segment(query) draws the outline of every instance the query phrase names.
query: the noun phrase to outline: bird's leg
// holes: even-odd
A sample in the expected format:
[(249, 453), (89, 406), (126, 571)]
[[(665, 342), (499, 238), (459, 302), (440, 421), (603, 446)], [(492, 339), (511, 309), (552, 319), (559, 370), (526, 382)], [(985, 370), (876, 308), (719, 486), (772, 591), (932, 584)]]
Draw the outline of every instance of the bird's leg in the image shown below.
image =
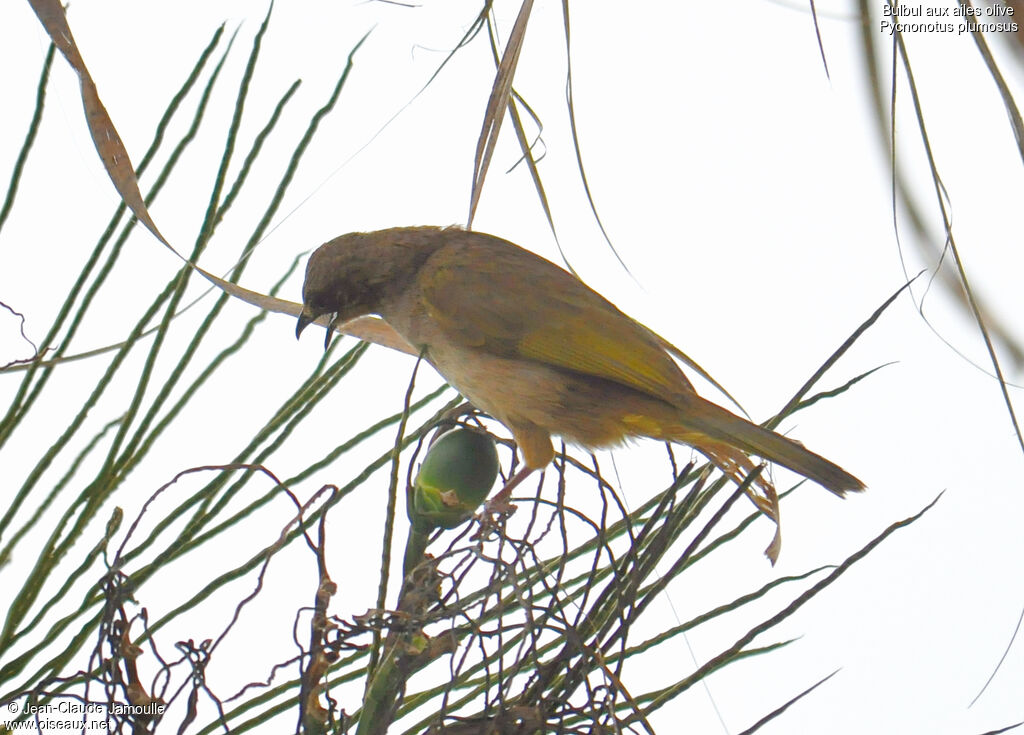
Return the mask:
[(488, 511), (494, 511), (507, 510), (515, 507), (508, 502), (512, 491), (528, 477), (534, 470), (525, 464), (523, 467), (510, 478), (499, 492), (488, 501), (487, 506)]
[(555, 456), (550, 434), (539, 427), (532, 425), (518, 425), (510, 428), (523, 457), (523, 466), (507, 481), (502, 489), (486, 503), (483, 513), (484, 519), (491, 519), (496, 515), (510, 515), (516, 509), (509, 501), (512, 491), (528, 477), (535, 469), (547, 466)]
[(524, 481), (534, 471), (526, 464), (510, 478), (499, 492), (488, 500), (483, 507), (479, 516), (480, 520), (480, 530), (474, 535), (474, 539), (486, 537), (503, 519), (513, 514), (517, 508), (509, 500), (512, 490)]

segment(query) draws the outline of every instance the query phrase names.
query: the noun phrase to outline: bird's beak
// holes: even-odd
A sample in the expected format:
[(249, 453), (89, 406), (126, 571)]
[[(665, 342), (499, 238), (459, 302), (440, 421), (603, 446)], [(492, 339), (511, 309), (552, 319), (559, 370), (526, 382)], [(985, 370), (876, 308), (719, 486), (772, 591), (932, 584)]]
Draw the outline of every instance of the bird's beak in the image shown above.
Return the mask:
[(295, 334), (296, 334), (296, 339), (299, 339), (302, 332), (316, 317), (308, 311), (307, 307), (304, 306), (302, 311), (298, 317)]
[(329, 346), (337, 324), (338, 324), (340, 318), (339, 314), (335, 313), (326, 327), (326, 332), (324, 346), (325, 353), (329, 347)]
[[(300, 338), (302, 331), (317, 318), (305, 305), (298, 317), (296, 328), (296, 339)], [(326, 336), (324, 346), (325, 352), (329, 346), (337, 324), (339, 323), (340, 317), (339, 313), (334, 313), (326, 328)]]

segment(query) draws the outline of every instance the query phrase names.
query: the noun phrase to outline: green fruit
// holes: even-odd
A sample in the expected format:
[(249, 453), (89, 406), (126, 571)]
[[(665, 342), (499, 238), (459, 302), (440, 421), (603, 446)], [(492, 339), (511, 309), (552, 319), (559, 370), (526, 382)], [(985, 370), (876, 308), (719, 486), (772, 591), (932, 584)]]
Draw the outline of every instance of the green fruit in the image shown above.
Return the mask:
[(415, 479), (410, 515), (414, 525), (454, 528), (470, 517), (485, 499), (493, 486), (498, 473), (498, 456), (493, 439), (487, 434), (462, 427), (458, 427), (442, 435), (429, 449)]

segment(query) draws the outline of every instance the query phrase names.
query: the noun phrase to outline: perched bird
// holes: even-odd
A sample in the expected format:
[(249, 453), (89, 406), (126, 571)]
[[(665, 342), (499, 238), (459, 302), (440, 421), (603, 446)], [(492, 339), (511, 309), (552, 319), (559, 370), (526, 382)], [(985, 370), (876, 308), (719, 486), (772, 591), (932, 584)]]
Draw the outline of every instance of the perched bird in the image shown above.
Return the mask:
[[(752, 423), (699, 396), (666, 348), (668, 343), (631, 318), (571, 274), (539, 256), (495, 236), (455, 228), (413, 227), (343, 235), (319, 247), (308, 260), (296, 336), (319, 315), (332, 314), (327, 338), (335, 326), (361, 316), (378, 314), (469, 401), (510, 429), (526, 464), (498, 495), (503, 498), (532, 471), (544, 468), (554, 457), (552, 435), (588, 449), (615, 446), (634, 436), (684, 443), (696, 449), (737, 482), (754, 469), (751, 454), (787, 467), (841, 496), (864, 488), (862, 481), (797, 442)], [(750, 497), (777, 521), (777, 500), (768, 479), (759, 479), (767, 498)]]

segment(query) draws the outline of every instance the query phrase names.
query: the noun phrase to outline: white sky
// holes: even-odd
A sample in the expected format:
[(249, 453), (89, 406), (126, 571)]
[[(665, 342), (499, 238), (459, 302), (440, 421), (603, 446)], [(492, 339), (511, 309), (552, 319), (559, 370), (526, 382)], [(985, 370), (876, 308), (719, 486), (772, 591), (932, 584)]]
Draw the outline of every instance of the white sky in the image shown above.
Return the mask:
[[(603, 222), (640, 286), (618, 267), (589, 216), (575, 169), (564, 102), (564, 51), (560, 3), (537, 3), (514, 86), (544, 120), (544, 174), (563, 248), (584, 281), (692, 355), (761, 421), (782, 406), (813, 370), (905, 279), (891, 218), (889, 181), (869, 117), (852, 9), (837, 2), (817, 2), (831, 79), (825, 77), (811, 19), (806, 9), (748, 0), (710, 5), (575, 3), (571, 6), (576, 115), (589, 179)], [(988, 692), (968, 710), (1009, 640), (1024, 601), (1021, 574), (1022, 457), (995, 382), (940, 340), (904, 295), (826, 378), (820, 388), (830, 388), (874, 366), (894, 362), (844, 395), (801, 413), (783, 428), (866, 481), (869, 492), (842, 502), (809, 485), (785, 502), (783, 558), (773, 570), (759, 553), (772, 535), (766, 520), (709, 575), (673, 589), (660, 614), (667, 626), (781, 575), (841, 561), (892, 522), (908, 517), (945, 490), (941, 502), (918, 523), (899, 532), (769, 638), (802, 637), (787, 649), (735, 665), (708, 680), (728, 730), (713, 716), (708, 692), (695, 689), (657, 714), (657, 732), (739, 732), (782, 701), (839, 667), (841, 673), (761, 732), (892, 732), (979, 733), (1024, 719), (1024, 641), (1018, 641)], [(475, 2), (426, 3), (414, 9), (379, 3), (278, 3), (267, 35), (242, 133), (247, 144), (291, 81), (304, 80), (247, 198), (230, 214), (200, 264), (219, 274), (232, 264), (306, 119), (324, 100), (354, 43), (372, 27), (336, 111), (329, 117), (242, 285), (264, 292), (298, 253), (346, 231), (466, 221), (473, 151), (494, 70), (484, 36), (459, 53), (437, 80), (370, 143), (375, 133), (414, 96), (476, 15)], [(1019, 214), (1024, 172), (1001, 102), (970, 38), (954, 34), (908, 35), (932, 143), (953, 210), (954, 230), (974, 286), (1023, 337)], [(64, 292), (118, 202), (85, 130), (74, 74), (57, 58), (44, 125), (13, 213), (0, 236), (0, 299), (27, 315), (29, 336), (41, 339)], [(134, 160), (140, 158), (166, 103), (219, 23), (241, 28), (216, 99), (230, 99), (265, 8), (249, 2), (137, 3), (72, 4), (69, 21), (104, 102)], [(293, 341), (293, 320), (273, 315), (257, 337), (252, 360), (206, 400), (208, 434), (188, 433), (123, 486), (116, 501), (128, 508), (187, 466), (228, 461), (240, 440), (299, 383), (318, 357), (321, 337)], [(0, 15), (4, 107), (0, 170), (9, 171), (27, 126), (46, 40), (27, 3), (6, 3)], [(511, 126), (506, 124), (474, 227), (559, 259), (525, 169), (503, 174), (518, 158)], [(191, 249), (219, 159), (230, 108), (215, 104), (209, 125), (151, 211), (164, 235), (184, 253)], [(71, 353), (121, 340), (139, 307), (179, 264), (141, 228), (130, 240), (126, 264)], [(345, 564), (363, 547), (377, 560), (380, 524), (334, 515), (332, 575), (346, 591), (332, 611), (347, 618), (374, 605), (373, 565)], [(366, 425), (356, 389), (323, 408), (288, 458), (275, 458), (270, 468), (284, 478), (333, 448), (340, 414)], [(628, 500), (635, 507), (666, 479), (661, 447), (651, 442), (614, 453)], [(988, 366), (977, 331), (937, 286), (924, 304), (933, 329), (973, 361)], [(942, 231), (902, 78), (897, 141), (933, 232)], [(393, 388), (392, 412), (400, 408), (412, 360), (379, 350), (353, 386)], [(18, 477), (52, 438), (52, 426), (21, 440), (2, 474)], [(688, 641), (701, 663), (748, 628), (697, 630)], [(62, 394), (76, 400), (101, 368), (72, 367), (49, 400), (59, 418)], [(10, 319), (0, 321), (0, 361), (27, 356)], [(999, 39), (990, 39), (1013, 89), (1020, 90), (1022, 72)], [(909, 226), (900, 224), (907, 273), (933, 265), (918, 258)], [(507, 36), (519, 5), (498, 0), (498, 28)], [(669, 666), (690, 668), (690, 655), (681, 640)], [(374, 519), (383, 514), (383, 493), (363, 499)], [(346, 482), (352, 473), (341, 467), (318, 482)], [(281, 295), (299, 300), (300, 273)], [(18, 379), (0, 378), (4, 404)], [(295, 593), (312, 599), (308, 579)], [(252, 307), (234, 305), (242, 320)], [(1005, 362), (1010, 381), (1022, 376)]]

